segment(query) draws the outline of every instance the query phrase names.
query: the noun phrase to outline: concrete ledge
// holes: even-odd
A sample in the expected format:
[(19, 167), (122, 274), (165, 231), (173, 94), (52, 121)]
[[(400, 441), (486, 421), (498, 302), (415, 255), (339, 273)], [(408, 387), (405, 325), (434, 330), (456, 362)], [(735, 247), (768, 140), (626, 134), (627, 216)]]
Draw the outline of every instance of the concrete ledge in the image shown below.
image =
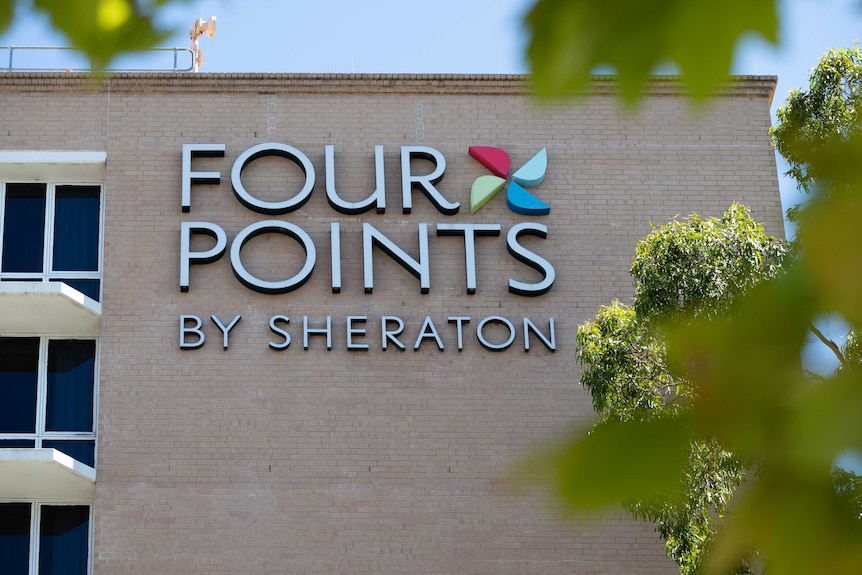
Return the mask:
[(0, 499), (37, 499), (63, 501), (93, 500), (95, 496), (96, 470), (53, 448), (36, 449), (30, 448), (0, 448)]
[(101, 330), (101, 304), (61, 282), (26, 282), (4, 281), (0, 283), (0, 332), (4, 335), (61, 335), (94, 336), (99, 335)]
[(0, 178), (8, 180), (20, 179), (38, 181), (59, 180), (63, 182), (100, 182), (105, 179), (106, 165), (106, 152), (92, 151), (0, 151)]

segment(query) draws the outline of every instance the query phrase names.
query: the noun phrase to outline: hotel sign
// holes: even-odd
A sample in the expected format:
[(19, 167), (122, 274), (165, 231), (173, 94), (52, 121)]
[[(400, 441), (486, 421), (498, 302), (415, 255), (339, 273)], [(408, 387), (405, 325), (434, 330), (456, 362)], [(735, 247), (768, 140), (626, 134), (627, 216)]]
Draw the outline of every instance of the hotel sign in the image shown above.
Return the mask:
[[(315, 169), (305, 152), (282, 143), (265, 143), (248, 148), (234, 160), (229, 178), (235, 197), (247, 209), (266, 217), (245, 227), (230, 241), (219, 223), (203, 221), (181, 221), (179, 280), (181, 292), (191, 292), (191, 266), (212, 264), (227, 254), (236, 280), (251, 290), (267, 294), (280, 294), (297, 290), (311, 278), (320, 255), (310, 235), (296, 223), (272, 218), (298, 210), (310, 199), (316, 183)], [(362, 222), (363, 284), (365, 294), (373, 294), (375, 282), (373, 263), (375, 253), (384, 252), (418, 280), (420, 293), (427, 294), (431, 291), (429, 235), (461, 237), (466, 255), (464, 265), (467, 294), (477, 293), (477, 271), (476, 238), (503, 234), (503, 225), (465, 222), (417, 223), (419, 253), (416, 259), (371, 223)], [(551, 208), (527, 189), (542, 183), (547, 167), (547, 157), (544, 149), (507, 179), (510, 163), (508, 154), (497, 147), (471, 147), (468, 153), (492, 173), (475, 179), (471, 190), (470, 213), (474, 213), (505, 187), (508, 207), (514, 212), (529, 216), (546, 216)], [(419, 191), (443, 216), (458, 214), (462, 205), (445, 197), (436, 187), (446, 172), (446, 159), (440, 151), (428, 146), (402, 146), (400, 150), (401, 168), (401, 209), (406, 216), (412, 212), (414, 191)], [(295, 241), (306, 255), (300, 268), (284, 272), (284, 278), (272, 281), (254, 276), (243, 263), (243, 248), (254, 237), (272, 233), (285, 235)], [(520, 243), (522, 236), (548, 237), (546, 225), (529, 221), (512, 225), (505, 233), (508, 254), (540, 273), (541, 280), (533, 283), (509, 277), (507, 290), (518, 296), (532, 297), (546, 294), (555, 282), (555, 267), (546, 259)], [(287, 198), (271, 201), (259, 198), (243, 184), (242, 172), (258, 158), (277, 156), (297, 164), (305, 178), (301, 188)], [(341, 198), (335, 186), (335, 146), (325, 145), (325, 186), (328, 203), (339, 215), (357, 215), (373, 210), (382, 215), (387, 210), (383, 146), (374, 146), (376, 189), (363, 200), (352, 202)], [(225, 157), (225, 144), (184, 144), (182, 150), (182, 212), (191, 212), (194, 185), (221, 183), (222, 172), (196, 171), (192, 163), (196, 157)], [(477, 323), (477, 339), (487, 349), (498, 351), (508, 348), (514, 341), (516, 330), (512, 321), (493, 315)], [(331, 284), (332, 293), (342, 292), (341, 257), (342, 236), (340, 222), (334, 221), (329, 225)], [(180, 316), (180, 348), (199, 349), (205, 340), (199, 316)], [(405, 324), (398, 316), (381, 317), (381, 350), (391, 345), (405, 350), (406, 345), (399, 339)], [(553, 352), (555, 345), (553, 317), (549, 321), (549, 331), (543, 332), (530, 319), (523, 318), (524, 350), (529, 350), (531, 333)], [(355, 342), (365, 335), (365, 316), (349, 316), (346, 320), (347, 349), (369, 349), (367, 342)], [(269, 343), (272, 349), (287, 349), (291, 337), (284, 327), (290, 319), (276, 314), (270, 321), (270, 330), (282, 340)], [(425, 340), (432, 339), (442, 351), (445, 346), (433, 321), (428, 316), (413, 347), (417, 350)], [(324, 335), (331, 350), (331, 318), (327, 318), (327, 327), (310, 328), (306, 316), (303, 321), (303, 348), (308, 349), (309, 335)], [(504, 327), (509, 333), (500, 341), (491, 343), (482, 331), (490, 324)], [(463, 348), (463, 328), (471, 319), (455, 315), (446, 320), (456, 326), (459, 351)], [(225, 349), (230, 332), (240, 319), (239, 315), (227, 324), (214, 316), (210, 317), (223, 333)], [(205, 250), (192, 250), (192, 237), (199, 235), (210, 236), (214, 242)], [(424, 159), (433, 166), (429, 173), (414, 174), (412, 159)]]

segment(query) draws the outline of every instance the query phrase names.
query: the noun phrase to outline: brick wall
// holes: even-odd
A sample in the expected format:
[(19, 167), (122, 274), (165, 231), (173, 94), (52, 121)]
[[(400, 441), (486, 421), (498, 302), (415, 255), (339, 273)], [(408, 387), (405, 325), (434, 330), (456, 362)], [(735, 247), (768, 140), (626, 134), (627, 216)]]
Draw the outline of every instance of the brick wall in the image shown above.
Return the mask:
[[(523, 79), (497, 76), (462, 77), (119, 74), (97, 82), (72, 75), (5, 74), (0, 81), (4, 112), (0, 148), (12, 150), (103, 150), (107, 152), (104, 277), (94, 566), (96, 574), (273, 573), (675, 573), (652, 526), (631, 522), (620, 513), (588, 521), (563, 518), (537, 488), (513, 486), (511, 468), (544, 441), (593, 420), (589, 396), (578, 387), (574, 342), (577, 325), (593, 317), (598, 306), (633, 295), (628, 271), (635, 244), (654, 225), (693, 211), (716, 216), (736, 200), (747, 204), (772, 234), (783, 235), (774, 156), (766, 137), (774, 78), (738, 78), (707, 109), (693, 114), (673, 79), (657, 78), (639, 112), (619, 113), (609, 82), (597, 81), (593, 96), (563, 105), (542, 106), (526, 97)], [(307, 284), (292, 293), (265, 296), (236, 281), (227, 254), (212, 265), (192, 266), (189, 292), (179, 292), (180, 223), (195, 221), (217, 222), (231, 241), (241, 229), (264, 218), (288, 221), (303, 227), (317, 246), (317, 267)], [(301, 209), (287, 215), (263, 216), (240, 205), (230, 189), (230, 166), (245, 149), (266, 142), (284, 142), (307, 154), (317, 174), (313, 195)], [(495, 145), (510, 152), (515, 170), (544, 146), (550, 159), (547, 177), (534, 193), (551, 206), (550, 216), (528, 218), (509, 211), (502, 193), (474, 215), (469, 214), (469, 186), (488, 171), (467, 155), (469, 145)], [(444, 154), (448, 167), (438, 190), (463, 206), (455, 216), (443, 216), (417, 191), (410, 216), (401, 212), (400, 146), (429, 145)], [(362, 224), (367, 221), (416, 258), (418, 223), (430, 224), (431, 293), (422, 296), (417, 280), (379, 250), (374, 251), (374, 294), (363, 293)], [(549, 294), (528, 299), (508, 293), (507, 278), (537, 282), (538, 274), (506, 253), (507, 229), (527, 219), (548, 225), (548, 236), (522, 242), (554, 265), (557, 280)], [(335, 145), (336, 184), (342, 197), (358, 201), (374, 189), (374, 145), (384, 145), (387, 213), (343, 216), (326, 204), (324, 145)], [(293, 239), (269, 233), (248, 243), (242, 259), (251, 273), (277, 281), (297, 272), (305, 256)], [(298, 190), (304, 178), (295, 165), (280, 158), (262, 158), (243, 173), (243, 184), (262, 199), (280, 200)], [(193, 170), (222, 172), (221, 185), (193, 185), (191, 213), (180, 212), (181, 146), (190, 143), (222, 143), (226, 157), (194, 159)], [(501, 224), (502, 236), (477, 239), (478, 289), (474, 296), (466, 293), (463, 239), (434, 235), (437, 222)], [(481, 348), (475, 330), (481, 318), (508, 317), (518, 329), (513, 347), (497, 353)], [(194, 314), (205, 320), (206, 345), (196, 351), (178, 349), (179, 315)], [(338, 295), (330, 290), (330, 222), (341, 223), (343, 288)], [(529, 354), (523, 350), (523, 317), (547, 331), (549, 317), (556, 319), (556, 353), (534, 339)], [(380, 347), (380, 316), (401, 316), (407, 351)], [(366, 316), (368, 351), (347, 351), (345, 316)], [(270, 349), (269, 317), (287, 315), (292, 344), (282, 352)], [(302, 350), (303, 315), (317, 327), (332, 316), (333, 349), (318, 335)], [(412, 349), (426, 316), (431, 317), (446, 347), (441, 352), (431, 339)], [(226, 323), (241, 314), (226, 351), (212, 315)], [(469, 316), (460, 353), (449, 316)], [(213, 240), (196, 236), (193, 249), (205, 249)], [(488, 339), (503, 340), (506, 334), (489, 328)], [(431, 170), (420, 160), (414, 171)]]

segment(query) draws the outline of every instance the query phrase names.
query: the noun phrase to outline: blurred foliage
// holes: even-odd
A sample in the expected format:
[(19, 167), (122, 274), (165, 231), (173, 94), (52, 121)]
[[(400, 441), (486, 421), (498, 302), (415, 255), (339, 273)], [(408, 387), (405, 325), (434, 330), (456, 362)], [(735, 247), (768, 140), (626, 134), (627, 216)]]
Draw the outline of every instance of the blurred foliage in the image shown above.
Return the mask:
[[(858, 508), (835, 490), (834, 463), (843, 453), (862, 447), (862, 428), (858, 415), (862, 399), (862, 388), (856, 371), (847, 369), (832, 378), (814, 382), (803, 374), (798, 361), (809, 324), (824, 310), (837, 311), (846, 317), (858, 315), (861, 302), (841, 306), (845, 283), (860, 264), (851, 257), (831, 279), (820, 274), (823, 244), (818, 236), (783, 276), (755, 289), (736, 313), (726, 318), (675, 325), (668, 332), (669, 362), (672, 372), (691, 381), (697, 388), (691, 420), (694, 435), (709, 435), (741, 459), (755, 462), (756, 473), (748, 478), (749, 487), (739, 492), (728, 508), (726, 523), (718, 529), (714, 546), (709, 550), (711, 572), (724, 573), (732, 569), (739, 557), (756, 549), (762, 553), (771, 574), (835, 573), (858, 573), (862, 562), (862, 522), (858, 522)], [(804, 211), (800, 224), (812, 230), (837, 230), (848, 215), (831, 202), (844, 195), (837, 195)], [(834, 284), (835, 276), (845, 276)]]
[(157, 26), (154, 19), (158, 11), (168, 4), (179, 3), (187, 0), (31, 0), (0, 0), (0, 34), (6, 30), (16, 14), (30, 9), (31, 5), (48, 15), (53, 26), (67, 37), (73, 47), (78, 49), (89, 58), (94, 69), (103, 69), (115, 58), (123, 53), (150, 48), (165, 40), (172, 31)]
[[(731, 206), (720, 218), (703, 218), (694, 214), (686, 221), (675, 221), (654, 230), (638, 244), (632, 268), (636, 294), (634, 307), (616, 303), (599, 309), (596, 319), (579, 326), (577, 341), (578, 354), (583, 366), (580, 383), (591, 392), (594, 407), (601, 417), (591, 435), (613, 427), (619, 433), (618, 423), (641, 426), (632, 430), (643, 445), (639, 456), (664, 467), (663, 483), (656, 483), (646, 491), (625, 491), (626, 497), (618, 497), (634, 516), (656, 523), (660, 535), (665, 539), (668, 553), (680, 566), (680, 572), (687, 575), (697, 571), (735, 490), (743, 483), (746, 463), (709, 435), (696, 433), (688, 420), (692, 404), (697, 401), (698, 390), (683, 374), (670, 371), (663, 328), (666, 324), (685, 325), (703, 319), (723, 318), (731, 314), (736, 303), (755, 286), (780, 275), (787, 252), (784, 245), (765, 233), (743, 205)], [(624, 465), (644, 488), (640, 465), (631, 466), (632, 448), (628, 445)], [(656, 445), (666, 443), (678, 451), (672, 465), (667, 454), (655, 461)], [(656, 438), (654, 425), (669, 426), (680, 435)], [(574, 492), (583, 490), (582, 478), (576, 473), (569, 477)], [(607, 478), (620, 474), (621, 468), (606, 470), (602, 491), (608, 490)], [(749, 573), (749, 563), (742, 558), (735, 572)]]
[(778, 26), (775, 0), (727, 0), (720, 2), (700, 0), (538, 0), (525, 19), (530, 38), (527, 54), (536, 90), (540, 96), (559, 97), (584, 93), (590, 86), (590, 74), (604, 66), (617, 72), (622, 95), (628, 103), (636, 102), (652, 75), (660, 66), (671, 64), (677, 67), (693, 96), (703, 98), (714, 93), (727, 78), (732, 62), (733, 50), (740, 36), (747, 33), (759, 34), (771, 42), (776, 42)]
[[(776, 146), (791, 162), (791, 173), (813, 197), (796, 215), (802, 249), (773, 277), (732, 287), (730, 308), (712, 307), (711, 289), (694, 282), (697, 303), (689, 308), (681, 296), (662, 321), (644, 320), (639, 308), (613, 303), (582, 328), (579, 343), (584, 363), (584, 384), (593, 390), (602, 419), (590, 433), (574, 437), (547, 461), (563, 496), (578, 510), (621, 502), (637, 515), (656, 521), (683, 573), (767, 572), (771, 575), (854, 575), (862, 572), (862, 510), (859, 476), (835, 465), (846, 453), (862, 453), (862, 375), (858, 335), (853, 331), (843, 352), (843, 367), (830, 377), (814, 379), (802, 372), (800, 355), (815, 319), (835, 313), (853, 326), (862, 326), (862, 194), (862, 136), (859, 132), (859, 50), (832, 51), (813, 72), (811, 89), (793, 93), (772, 133)], [(622, 96), (629, 104), (640, 99), (650, 72), (666, 62), (677, 66), (694, 97), (715, 92), (726, 79), (735, 43), (748, 30), (775, 40), (775, 1), (721, 3), (679, 0), (657, 1), (539, 0), (526, 20), (531, 33), (529, 55), (539, 95), (564, 96), (587, 91), (590, 71), (603, 64), (615, 68)], [(666, 272), (668, 285), (656, 294), (673, 302), (672, 268)], [(706, 502), (691, 495), (691, 485), (708, 486)], [(735, 491), (736, 469), (745, 478), (745, 485)]]

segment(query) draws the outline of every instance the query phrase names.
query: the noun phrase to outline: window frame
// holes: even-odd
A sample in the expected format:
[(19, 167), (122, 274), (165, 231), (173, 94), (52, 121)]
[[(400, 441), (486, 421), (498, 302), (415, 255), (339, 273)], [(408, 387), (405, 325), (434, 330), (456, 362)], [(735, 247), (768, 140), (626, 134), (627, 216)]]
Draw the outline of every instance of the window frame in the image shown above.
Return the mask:
[[(34, 440), (34, 448), (26, 447), (22, 449), (38, 449), (43, 448), (43, 441), (94, 441), (93, 463), (92, 468), (96, 470), (98, 461), (98, 400), (100, 373), (100, 338), (91, 336), (45, 335), (7, 335), (0, 332), (0, 340), (7, 338), (39, 338), (39, 352), (37, 370), (37, 376), (35, 426), (35, 432), (0, 432), (0, 442), (11, 440)], [(70, 340), (91, 341), (95, 343), (93, 378), (93, 413), (92, 430), (88, 432), (76, 431), (46, 431), (48, 378), (48, 355), (49, 343), (53, 340), (66, 341)]]
[[(43, 236), (42, 272), (3, 272), (0, 266), (0, 282), (7, 281), (33, 281), (43, 283), (67, 280), (99, 280), (98, 302), (102, 301), (103, 281), (105, 186), (103, 181), (76, 181), (54, 180), (48, 181), (21, 179), (8, 179), (0, 181), (0, 265), (2, 266), (7, 188), (8, 184), (42, 184), (46, 185), (45, 208), (45, 219)], [(54, 233), (56, 209), (56, 192), (58, 186), (99, 187), (99, 218), (97, 267), (96, 271), (54, 271)]]
[(90, 500), (59, 500), (19, 498), (0, 498), (0, 503), (30, 503), (30, 512), (28, 558), (28, 575), (39, 575), (39, 568), (41, 540), (41, 530), (42, 508), (47, 506), (62, 507), (68, 507), (75, 506), (88, 508), (87, 560), (86, 574), (92, 574), (94, 565), (94, 502)]

